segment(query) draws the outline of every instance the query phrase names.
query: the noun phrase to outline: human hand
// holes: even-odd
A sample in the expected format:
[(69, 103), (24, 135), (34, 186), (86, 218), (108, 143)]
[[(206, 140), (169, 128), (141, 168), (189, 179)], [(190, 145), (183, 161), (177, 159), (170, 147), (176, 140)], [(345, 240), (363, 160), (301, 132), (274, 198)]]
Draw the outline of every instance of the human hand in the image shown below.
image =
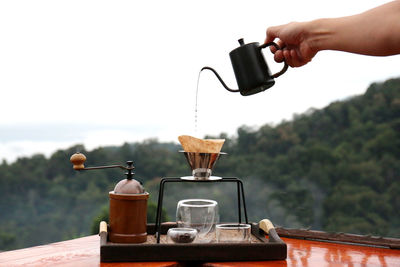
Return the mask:
[(270, 27), (267, 30), (265, 44), (275, 40), (275, 38), (280, 39), (276, 42), (282, 49), (278, 50), (277, 51), (275, 47), (271, 46), (271, 52), (274, 53), (274, 58), (276, 62), (282, 62), (284, 59), (288, 65), (292, 67), (299, 67), (304, 65), (311, 61), (317, 52), (317, 49), (314, 48), (310, 37), (309, 22), (294, 22), (283, 25)]

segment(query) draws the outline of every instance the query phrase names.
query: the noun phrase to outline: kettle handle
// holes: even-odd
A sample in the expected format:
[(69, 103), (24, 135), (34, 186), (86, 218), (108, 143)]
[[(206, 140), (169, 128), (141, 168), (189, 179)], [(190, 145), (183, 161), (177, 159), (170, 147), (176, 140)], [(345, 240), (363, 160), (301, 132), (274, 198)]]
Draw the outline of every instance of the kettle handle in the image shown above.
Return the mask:
[[(286, 72), (288, 68), (288, 64), (284, 61), (282, 62), (284, 62), (284, 66), (281, 71), (278, 72), (270, 76), (274, 77), (272, 78), (277, 78)], [(278, 50), (282, 49), (274, 42), (268, 42), (270, 43), (266, 43), (260, 46), (259, 45), (260, 51), (260, 53), (262, 49), (272, 45), (273, 46)]]

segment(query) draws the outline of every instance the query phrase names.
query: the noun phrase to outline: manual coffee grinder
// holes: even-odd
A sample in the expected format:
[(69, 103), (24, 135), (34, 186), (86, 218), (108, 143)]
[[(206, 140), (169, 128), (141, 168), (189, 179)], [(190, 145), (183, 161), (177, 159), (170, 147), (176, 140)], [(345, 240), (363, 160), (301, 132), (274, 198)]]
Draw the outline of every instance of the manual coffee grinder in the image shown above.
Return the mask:
[(160, 243), (161, 227), (161, 216), (163, 201), (165, 187), (167, 183), (213, 183), (218, 182), (227, 183), (236, 183), (237, 187), (238, 219), (238, 223), (242, 224), (241, 207), (241, 203), (243, 203), (243, 210), (245, 218), (245, 223), (248, 224), (248, 220), (243, 185), (242, 181), (238, 178), (234, 177), (226, 177), (212, 176), (212, 171), (216, 163), (221, 155), (227, 155), (223, 152), (215, 153), (205, 153), (189, 152), (179, 151), (184, 154), (192, 172), (191, 176), (178, 177), (174, 178), (162, 178), (160, 182), (157, 209), (155, 229), (156, 229), (156, 235), (157, 243)]
[(86, 156), (81, 153), (76, 153), (71, 156), (70, 160), (73, 164), (73, 168), (79, 171), (112, 168), (120, 168), (126, 170), (126, 178), (117, 183), (113, 191), (109, 192), (109, 238), (111, 242), (118, 243), (144, 243), (147, 239), (147, 201), (149, 197), (149, 193), (145, 191), (141, 183), (134, 179), (133, 178), (133, 171), (135, 168), (132, 161), (127, 161), (127, 166), (118, 165), (114, 165), (91, 167), (85, 167)]

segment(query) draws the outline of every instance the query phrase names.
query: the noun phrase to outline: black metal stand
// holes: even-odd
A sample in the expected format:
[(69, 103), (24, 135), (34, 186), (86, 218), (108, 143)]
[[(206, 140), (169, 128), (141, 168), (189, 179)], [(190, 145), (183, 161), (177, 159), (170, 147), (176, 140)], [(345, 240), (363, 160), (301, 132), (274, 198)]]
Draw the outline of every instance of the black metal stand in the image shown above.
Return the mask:
[(217, 180), (186, 180), (179, 178), (162, 178), (160, 182), (158, 201), (156, 219), (156, 225), (155, 223), (157, 243), (161, 242), (160, 241), (161, 218), (163, 197), (165, 184), (169, 182), (194, 182), (198, 183), (223, 182), (232, 182), (237, 184), (238, 208), (238, 220), (241, 224), (241, 198), (243, 202), (243, 207), (245, 219), (246, 224), (248, 224), (248, 220), (246, 207), (245, 200), (243, 185), (242, 181), (237, 178), (233, 177), (231, 178), (224, 178)]

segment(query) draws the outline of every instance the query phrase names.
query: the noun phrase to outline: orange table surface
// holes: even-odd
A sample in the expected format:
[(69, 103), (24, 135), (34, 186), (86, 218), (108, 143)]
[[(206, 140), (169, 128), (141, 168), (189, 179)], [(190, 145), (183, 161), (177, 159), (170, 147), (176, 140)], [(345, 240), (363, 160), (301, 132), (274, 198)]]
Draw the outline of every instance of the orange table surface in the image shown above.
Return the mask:
[[(246, 262), (206, 262), (202, 266), (214, 266), (218, 267), (239, 266), (249, 266), (253, 267), (260, 266), (389, 266), (400, 266), (400, 250), (353, 245), (314, 241), (286, 238), (282, 238), (287, 245), (288, 249), (287, 259), (282, 261)], [(0, 266), (73, 266), (73, 267), (86, 266), (182, 266), (179, 262), (153, 262), (131, 263), (100, 263), (100, 240), (99, 236), (95, 235), (86, 237), (34, 247), (0, 253)]]

